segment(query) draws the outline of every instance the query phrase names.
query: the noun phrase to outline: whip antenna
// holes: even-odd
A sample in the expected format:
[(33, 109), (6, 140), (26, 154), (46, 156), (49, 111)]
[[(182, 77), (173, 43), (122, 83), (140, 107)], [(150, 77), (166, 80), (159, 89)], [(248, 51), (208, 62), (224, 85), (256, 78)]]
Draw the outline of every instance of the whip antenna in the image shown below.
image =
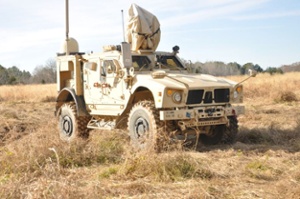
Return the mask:
[(65, 10), (66, 14), (66, 40), (70, 39), (69, 38), (69, 1), (67, 0), (65, 2), (65, 6), (66, 12)]
[(122, 21), (123, 35), (123, 40), (125, 43), (125, 30), (124, 21), (124, 17), (123, 10), (121, 10)]
[(69, 53), (68, 49), (69, 33), (69, 1), (67, 0), (65, 2), (65, 7), (66, 11), (65, 9), (66, 15), (66, 55), (70, 54)]

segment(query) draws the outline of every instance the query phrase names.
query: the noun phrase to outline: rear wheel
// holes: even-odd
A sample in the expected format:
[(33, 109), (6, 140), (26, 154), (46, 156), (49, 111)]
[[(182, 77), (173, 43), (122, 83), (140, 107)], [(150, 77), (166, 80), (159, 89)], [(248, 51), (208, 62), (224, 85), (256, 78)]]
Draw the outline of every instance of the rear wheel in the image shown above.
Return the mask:
[(131, 140), (131, 142), (134, 148), (143, 150), (152, 149), (157, 150), (159, 149), (159, 145), (158, 130), (161, 125), (160, 124), (158, 112), (155, 108), (154, 102), (145, 100), (146, 101), (141, 101), (135, 104), (130, 112), (128, 120), (128, 128)]
[(77, 138), (88, 138), (89, 134), (89, 129), (87, 129), (87, 124), (89, 120), (89, 117), (85, 116), (77, 116), (76, 105), (75, 103), (67, 103), (62, 105), (60, 109), (58, 118), (59, 122), (59, 130), (60, 138), (65, 141), (69, 142)]

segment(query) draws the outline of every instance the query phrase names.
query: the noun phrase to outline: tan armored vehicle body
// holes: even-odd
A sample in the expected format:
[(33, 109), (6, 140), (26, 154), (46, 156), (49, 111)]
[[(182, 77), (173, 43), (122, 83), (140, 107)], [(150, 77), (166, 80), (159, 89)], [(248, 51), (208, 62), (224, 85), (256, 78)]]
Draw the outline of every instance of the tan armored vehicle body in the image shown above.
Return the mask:
[(218, 78), (208, 75), (202, 75), (190, 74), (177, 55), (179, 47), (175, 46), (172, 52), (156, 52), (160, 37), (159, 23), (155, 16), (134, 4), (129, 8), (129, 16), (127, 42), (123, 42), (119, 45), (104, 46), (103, 52), (86, 54), (79, 51), (76, 40), (67, 37), (63, 50), (57, 57), (57, 89), (59, 93), (57, 98), (56, 113), (59, 119), (60, 136), (63, 140), (70, 141), (77, 137), (87, 137), (90, 129), (104, 129), (127, 128), (134, 146), (141, 148), (158, 147), (163, 142), (175, 139), (185, 140), (191, 135), (200, 139), (205, 144), (215, 144), (221, 142), (233, 142), (238, 130), (237, 115), (243, 113), (245, 107), (236, 105), (243, 102), (243, 85), (222, 78)]

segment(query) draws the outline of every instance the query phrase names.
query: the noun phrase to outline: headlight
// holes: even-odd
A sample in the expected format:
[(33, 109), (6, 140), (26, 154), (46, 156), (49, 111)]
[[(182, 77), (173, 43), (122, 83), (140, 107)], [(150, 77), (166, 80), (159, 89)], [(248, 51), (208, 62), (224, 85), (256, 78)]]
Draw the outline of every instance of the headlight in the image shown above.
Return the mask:
[(234, 98), (236, 98), (240, 95), (238, 94), (241, 94), (243, 89), (242, 85), (240, 85), (236, 87), (234, 93)]
[(167, 92), (167, 96), (171, 97), (173, 101), (173, 102), (178, 103), (180, 103), (182, 100), (182, 91), (170, 89), (168, 89)]
[(235, 90), (237, 91), (235, 92), (241, 93), (243, 89), (242, 85), (238, 85), (240, 86), (237, 86)]
[(237, 98), (238, 96), (238, 92), (236, 91), (234, 91), (234, 98)]
[(172, 98), (175, 103), (180, 103), (182, 99), (182, 94), (179, 92), (174, 92)]

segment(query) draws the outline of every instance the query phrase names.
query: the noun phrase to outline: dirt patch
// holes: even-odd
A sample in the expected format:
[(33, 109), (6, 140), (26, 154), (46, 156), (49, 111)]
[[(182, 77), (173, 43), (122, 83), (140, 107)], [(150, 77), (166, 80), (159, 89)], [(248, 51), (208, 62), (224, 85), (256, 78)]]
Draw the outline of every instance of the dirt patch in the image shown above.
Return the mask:
[(291, 91), (285, 91), (281, 92), (278, 98), (279, 101), (284, 102), (294, 102), (298, 101), (297, 95), (293, 92)]
[(0, 145), (4, 145), (36, 131), (39, 128), (47, 124), (47, 120), (53, 116), (52, 112), (53, 108), (53, 103), (49, 103), (41, 102), (37, 103), (23, 102), (2, 102), (0, 105), (0, 110), (2, 113), (0, 116), (0, 141), (1, 139)]

